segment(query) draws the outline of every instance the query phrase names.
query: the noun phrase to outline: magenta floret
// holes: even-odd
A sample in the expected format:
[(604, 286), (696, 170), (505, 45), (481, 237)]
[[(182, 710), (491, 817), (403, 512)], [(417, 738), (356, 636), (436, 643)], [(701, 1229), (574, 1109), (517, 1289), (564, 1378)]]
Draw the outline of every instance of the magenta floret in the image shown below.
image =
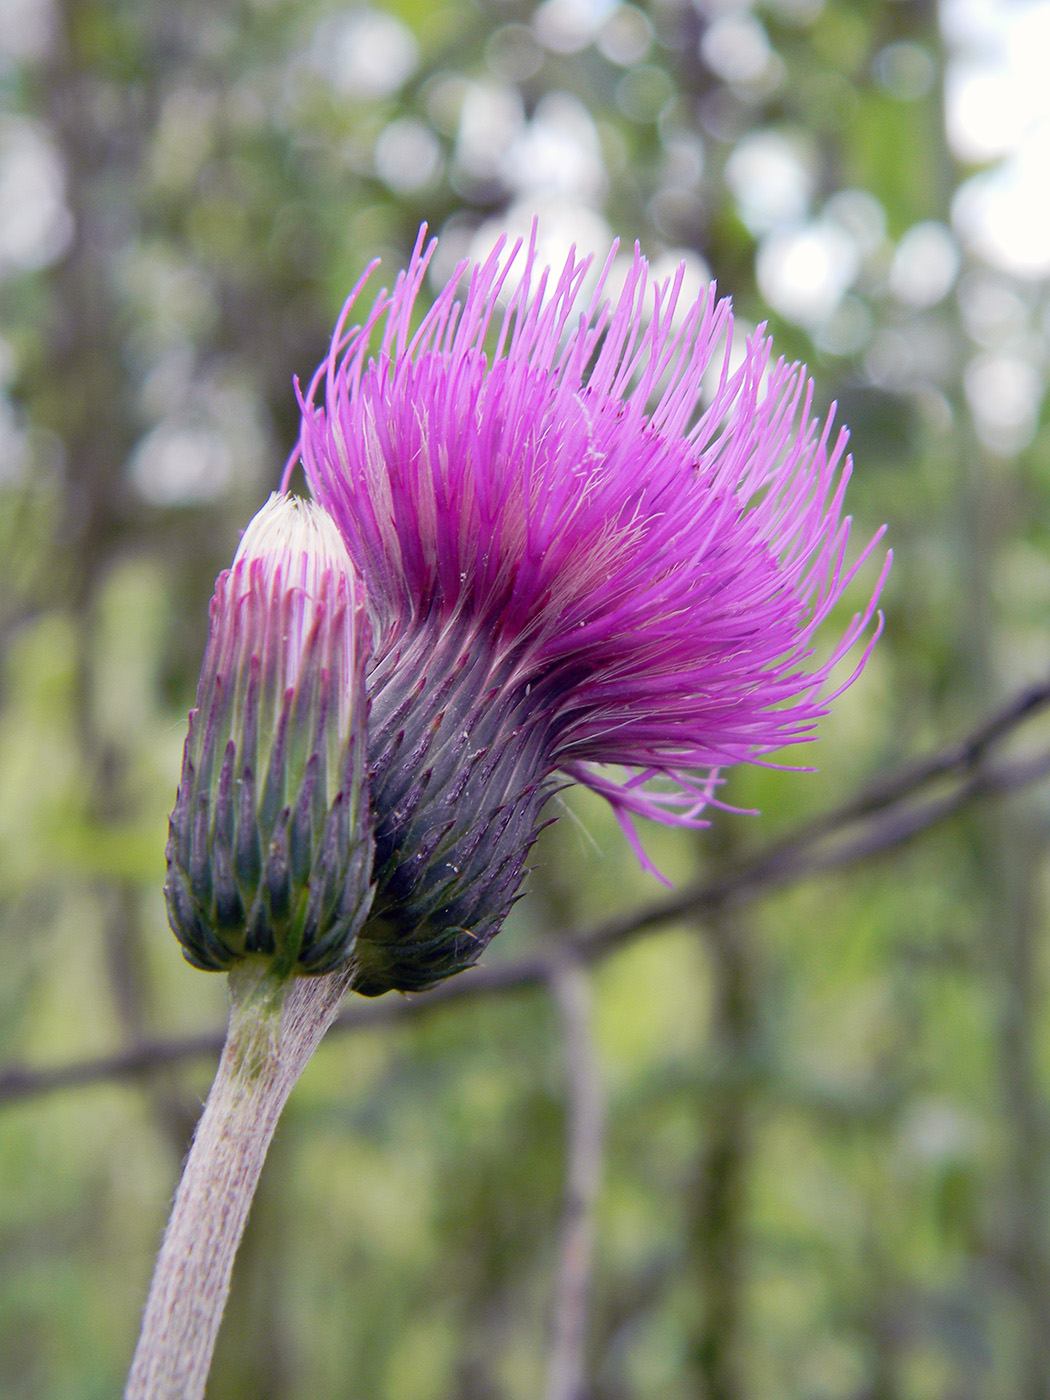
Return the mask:
[[(606, 297), (616, 266), (611, 252), (592, 293), (584, 294), (592, 260), (570, 254), (559, 276), (536, 266), (535, 243), (506, 250), (502, 238), (483, 264), (462, 263), (413, 331), (414, 311), (434, 248), (421, 233), (408, 266), (357, 327), (346, 328), (368, 272), (345, 305), (329, 354), (305, 396), (299, 452), (313, 493), (335, 517), (368, 587), (378, 650), (423, 628), (437, 637), (467, 625), (510, 689), (535, 685), (550, 716), (548, 764), (606, 796), (626, 824), (635, 813), (666, 822), (693, 823), (712, 792), (706, 771), (809, 739), (833, 696), (826, 693), (833, 668), (859, 644), (858, 674), (882, 623), (870, 628), (890, 558), (836, 645), (820, 656), (813, 638), (882, 534), (848, 561), (850, 520), (841, 513), (852, 462), (844, 454), (847, 433), (812, 418), (813, 389), (804, 368), (775, 360), (762, 328), (749, 338), (740, 367), (731, 369), (732, 314), (712, 286), (692, 305), (683, 304), (682, 275), (657, 285), (637, 249), (618, 295)], [(624, 780), (602, 769), (607, 764), (636, 770)]]

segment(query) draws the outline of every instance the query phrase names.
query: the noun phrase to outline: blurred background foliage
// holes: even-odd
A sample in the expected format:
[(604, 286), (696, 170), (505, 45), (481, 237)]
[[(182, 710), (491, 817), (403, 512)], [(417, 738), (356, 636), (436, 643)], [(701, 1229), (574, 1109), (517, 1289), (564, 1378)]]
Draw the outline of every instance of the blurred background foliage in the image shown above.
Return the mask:
[[(887, 628), (864, 677), (824, 724), (812, 775), (761, 769), (731, 775), (726, 800), (763, 816), (720, 813), (704, 833), (643, 832), (647, 848), (676, 885), (717, 870), (911, 756), (945, 743), (1046, 670), (1050, 429), (1043, 411), (1049, 346), (1048, 6), (1031, 0), (550, 0), (404, 0), (372, 7), (313, 0), (2, 0), (0, 35), (0, 1051), (7, 1062), (53, 1065), (222, 1024), (223, 980), (188, 969), (167, 930), (160, 892), (166, 824), (203, 645), (211, 584), (276, 478), (297, 432), (292, 375), (310, 376), (345, 294), (374, 254), (393, 277), (424, 218), (443, 237), (434, 276), (539, 214), (546, 253), (638, 240), (661, 273), (685, 259), (693, 286), (713, 275), (734, 298), (741, 331), (769, 319), (780, 353), (806, 360), (853, 433), (858, 539), (886, 520), (897, 558), (886, 597)], [(786, 886), (759, 903), (649, 933), (594, 969), (590, 1027), (545, 990), (471, 999), (326, 1043), (292, 1096), (249, 1226), (209, 1393), (219, 1400), (516, 1400), (559, 1393), (548, 1371), (564, 1218), (574, 1036), (590, 1034), (606, 1118), (584, 1380), (574, 1400), (1044, 1400), (1050, 1393), (1050, 1250), (1048, 1244), (1047, 799), (1046, 784), (960, 814), (888, 857)], [(0, 1109), (0, 1392), (14, 1400), (97, 1400), (119, 1394), (168, 1201), (212, 1064), (201, 1056), (144, 1077), (5, 1102)], [(489, 965), (556, 946), (560, 934), (657, 898), (600, 803), (570, 793), (571, 814), (543, 837), (530, 890), (489, 955)]]

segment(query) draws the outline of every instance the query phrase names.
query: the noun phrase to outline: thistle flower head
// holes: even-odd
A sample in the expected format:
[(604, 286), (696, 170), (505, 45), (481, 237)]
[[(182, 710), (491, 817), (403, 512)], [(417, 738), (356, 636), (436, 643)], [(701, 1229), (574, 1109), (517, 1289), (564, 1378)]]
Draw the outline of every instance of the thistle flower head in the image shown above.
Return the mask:
[[(415, 326), (416, 304), (433, 250), (422, 231), (409, 265), (358, 324), (347, 326), (365, 279), (349, 299), (326, 359), (305, 396), (298, 451), (312, 492), (337, 523), (366, 585), (375, 648), (369, 664), (369, 747), (377, 841), (378, 912), (359, 940), (360, 990), (426, 985), (476, 957), (514, 899), (543, 802), (565, 777), (587, 784), (610, 800), (639, 855), (633, 816), (694, 825), (711, 793), (711, 770), (808, 739), (827, 706), (830, 671), (868, 632), (882, 579), (828, 654), (817, 655), (813, 638), (874, 544), (848, 563), (845, 434), (812, 418), (812, 387), (802, 368), (775, 360), (761, 331), (750, 337), (741, 367), (730, 369), (731, 311), (711, 290), (689, 306), (682, 296), (683, 275), (655, 285), (638, 251), (617, 296), (606, 298), (612, 253), (592, 294), (584, 294), (591, 261), (571, 254), (558, 275), (536, 266), (535, 243), (506, 250), (502, 239), (482, 264), (463, 263)], [(703, 403), (701, 385), (714, 377), (714, 394)]]
[(190, 716), (180, 784), (170, 826), (166, 894), (170, 920), (189, 962), (218, 970), (249, 954), (269, 955), (278, 971), (325, 972), (347, 961), (371, 900), (371, 844), (364, 749), (364, 671), (369, 631), (353, 566), (335, 524), (315, 504), (274, 494), (245, 531), (231, 568), (219, 577), (211, 606), (211, 623), (196, 705)]

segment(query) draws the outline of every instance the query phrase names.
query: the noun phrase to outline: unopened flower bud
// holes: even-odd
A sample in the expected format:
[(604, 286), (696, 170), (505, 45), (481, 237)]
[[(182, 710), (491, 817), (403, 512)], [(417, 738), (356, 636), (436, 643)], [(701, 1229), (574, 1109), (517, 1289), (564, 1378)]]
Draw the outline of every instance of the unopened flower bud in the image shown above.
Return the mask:
[(191, 964), (219, 971), (252, 954), (270, 957), (278, 974), (328, 972), (347, 963), (371, 903), (373, 843), (366, 782), (364, 669), (369, 637), (360, 586), (341, 536), (324, 509), (296, 498), (274, 494), (246, 530), (231, 568), (219, 577), (211, 607), (211, 625), (195, 709), (191, 712), (180, 783), (170, 826), (166, 896), (170, 922)]

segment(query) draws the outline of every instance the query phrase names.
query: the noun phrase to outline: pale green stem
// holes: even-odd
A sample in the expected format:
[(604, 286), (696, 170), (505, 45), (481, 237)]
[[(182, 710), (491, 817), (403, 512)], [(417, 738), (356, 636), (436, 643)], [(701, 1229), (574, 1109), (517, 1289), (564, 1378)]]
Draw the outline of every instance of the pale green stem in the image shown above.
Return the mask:
[(261, 961), (238, 964), (230, 974), (231, 1011), (227, 1037), (219, 1067), (188, 1156), (158, 1257), (124, 1400), (199, 1400), (203, 1395), (214, 1346), (229, 1289), (234, 1260), (262, 1166), (280, 1114), (293, 1085), (336, 1014), (347, 988), (349, 971), (278, 981)]

